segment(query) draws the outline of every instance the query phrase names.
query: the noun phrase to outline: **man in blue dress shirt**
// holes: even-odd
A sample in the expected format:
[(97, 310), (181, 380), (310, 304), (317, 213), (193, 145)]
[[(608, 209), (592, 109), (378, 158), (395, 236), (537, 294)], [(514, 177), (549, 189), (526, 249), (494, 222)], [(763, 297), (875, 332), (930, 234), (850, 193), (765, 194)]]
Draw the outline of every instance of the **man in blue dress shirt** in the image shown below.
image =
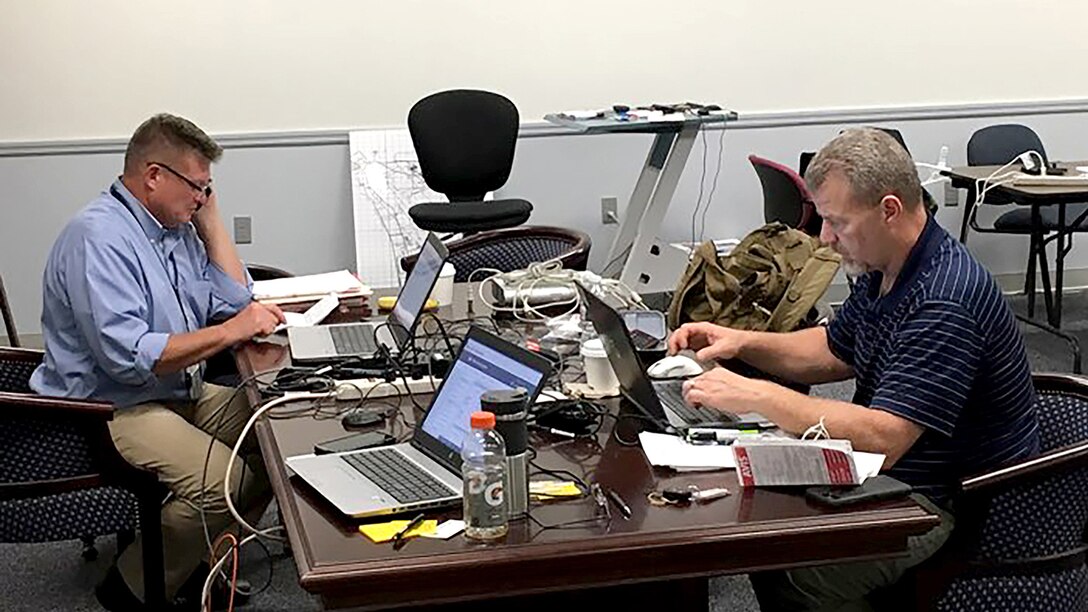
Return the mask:
[[(155, 472), (172, 494), (162, 508), (166, 593), (171, 599), (207, 555), (206, 533), (214, 538), (233, 523), (224, 502), (225, 472), (230, 450), (252, 412), (243, 393), (201, 382), (204, 359), (231, 346), (271, 332), (284, 318), (279, 309), (252, 301), (251, 282), (220, 217), (209, 166), (220, 158), (223, 149), (197, 126), (180, 117), (161, 113), (145, 121), (133, 134), (125, 154), (123, 175), (78, 213), (59, 234), (45, 268), (42, 324), (46, 356), (30, 381), (38, 394), (109, 401), (117, 406), (109, 431), (120, 454), (132, 465)], [(97, 591), (100, 602), (109, 610), (135, 609), (144, 594), (140, 539), (124, 550)], [(242, 462), (237, 462), (230, 482), (236, 507), (258, 518), (270, 498), (266, 472), (252, 446)]]
[(883, 471), (913, 486), (918, 501), (942, 518), (940, 526), (908, 541), (908, 556), (882, 561), (853, 563), (753, 575), (752, 582), (763, 610), (867, 610), (866, 596), (875, 589), (893, 584), (911, 567), (936, 552), (951, 532), (954, 518), (947, 508), (950, 494), (960, 479), (1036, 455), (1039, 445), (1034, 392), (1023, 342), (1015, 319), (993, 278), (965, 247), (943, 230), (922, 204), (922, 190), (912, 159), (894, 139), (877, 129), (849, 130), (825, 145), (805, 172), (823, 222), (820, 239), (841, 254), (845, 271), (856, 279), (851, 294), (829, 325), (783, 334), (736, 330), (705, 323), (684, 324), (670, 339), (670, 350), (695, 349), (700, 360), (739, 358), (783, 379), (812, 384), (855, 378), (856, 392), (852, 402), (805, 396), (771, 382), (747, 378), (718, 367), (684, 384), (686, 401), (735, 412), (758, 411), (794, 435), (822, 423), (831, 437), (850, 440), (854, 449), (885, 454)]

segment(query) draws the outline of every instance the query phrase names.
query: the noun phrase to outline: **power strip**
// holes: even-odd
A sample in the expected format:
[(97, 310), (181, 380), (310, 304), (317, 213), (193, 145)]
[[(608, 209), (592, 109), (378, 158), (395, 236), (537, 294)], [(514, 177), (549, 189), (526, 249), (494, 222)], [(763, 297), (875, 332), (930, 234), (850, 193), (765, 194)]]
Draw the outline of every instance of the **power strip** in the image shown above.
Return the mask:
[(398, 378), (391, 382), (378, 378), (369, 378), (345, 380), (338, 380), (337, 399), (346, 401), (351, 400), (357, 400), (364, 396), (368, 398), (378, 398), (408, 394), (434, 393), (442, 379), (428, 376), (420, 379), (409, 379), (406, 388), (404, 378)]

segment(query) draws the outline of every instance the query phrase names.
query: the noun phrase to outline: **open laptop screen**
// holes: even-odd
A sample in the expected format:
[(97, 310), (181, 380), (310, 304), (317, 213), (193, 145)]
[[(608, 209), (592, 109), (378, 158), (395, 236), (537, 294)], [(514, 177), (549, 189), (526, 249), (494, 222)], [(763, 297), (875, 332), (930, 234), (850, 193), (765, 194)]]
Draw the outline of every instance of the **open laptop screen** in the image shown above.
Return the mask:
[(429, 233), (422, 246), (414, 266), (399, 294), (389, 318), (390, 327), (395, 330), (399, 348), (403, 346), (403, 339), (413, 331), (417, 320), (437, 280), (448, 255), (447, 249), (435, 235)]
[(418, 441), (433, 451), (436, 442), (445, 448), (445, 457), (456, 455), (458, 464), (462, 443), (469, 430), (470, 414), (480, 409), (480, 396), (486, 391), (521, 387), (527, 391), (531, 402), (536, 398), (551, 364), (541, 357), (509, 343), (478, 328), (473, 328), (466, 338), (457, 358), (448, 371), (420, 427), (423, 436), (417, 435)]

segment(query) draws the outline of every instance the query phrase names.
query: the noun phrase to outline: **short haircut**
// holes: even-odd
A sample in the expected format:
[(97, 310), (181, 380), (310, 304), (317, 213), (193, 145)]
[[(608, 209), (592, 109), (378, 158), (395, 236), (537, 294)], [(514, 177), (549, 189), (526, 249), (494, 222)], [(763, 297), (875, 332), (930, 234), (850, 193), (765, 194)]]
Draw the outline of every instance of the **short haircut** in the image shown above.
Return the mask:
[(858, 203), (874, 206), (886, 195), (894, 195), (909, 209), (922, 205), (922, 187), (913, 161), (900, 143), (883, 131), (871, 128), (847, 129), (823, 147), (812, 160), (805, 173), (805, 179), (810, 189), (814, 192), (820, 188), (831, 174), (839, 173), (847, 182), (853, 197)]
[(162, 112), (153, 116), (142, 123), (133, 134), (126, 148), (124, 167), (126, 173), (140, 172), (146, 163), (153, 161), (161, 161), (165, 156), (171, 160), (189, 153), (197, 153), (211, 163), (220, 160), (223, 151), (222, 147), (197, 126), (185, 118)]

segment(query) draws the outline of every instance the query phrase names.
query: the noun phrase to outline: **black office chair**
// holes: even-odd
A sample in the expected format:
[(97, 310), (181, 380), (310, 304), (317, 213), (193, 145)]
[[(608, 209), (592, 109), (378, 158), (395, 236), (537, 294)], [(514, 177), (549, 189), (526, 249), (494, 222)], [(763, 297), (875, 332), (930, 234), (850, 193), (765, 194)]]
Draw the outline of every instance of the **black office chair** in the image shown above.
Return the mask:
[(485, 195), (502, 187), (508, 179), (512, 167), (519, 124), (518, 111), (511, 101), (499, 94), (475, 90), (449, 90), (430, 95), (416, 103), (409, 112), (408, 125), (424, 180), (430, 189), (446, 195), (450, 202), (419, 203), (408, 209), (411, 219), (421, 229), (443, 233), (468, 233), (512, 227), (524, 223), (531, 215), (532, 205), (523, 199), (501, 199), (484, 201)]
[[(1025, 292), (1028, 297), (1028, 317), (1034, 316), (1036, 265), (1045, 278), (1049, 279), (1046, 249), (1049, 242), (1057, 242), (1057, 249), (1068, 251), (1072, 246), (1072, 233), (1088, 231), (1088, 204), (1070, 204), (1065, 206), (1065, 222), (1060, 224), (1060, 205), (1040, 206), (1041, 230), (1032, 232), (1032, 211), (1030, 206), (1016, 206), (999, 216), (990, 227), (981, 226), (977, 219), (978, 210), (976, 189), (972, 187), (968, 191), (960, 235), (961, 242), (966, 242), (969, 228), (981, 233), (1029, 235), (1029, 252), (1027, 273), (1025, 279)], [(1046, 162), (1047, 158), (1042, 141), (1030, 127), (1018, 124), (1003, 124), (982, 128), (972, 135), (967, 146), (968, 166), (1005, 165), (1026, 151), (1037, 151)], [(988, 191), (981, 203), (989, 205), (1008, 205), (1015, 204), (1010, 198), (996, 191)], [(1057, 258), (1054, 265), (1062, 265)]]
[(763, 198), (765, 223), (780, 222), (792, 228), (799, 229), (812, 236), (819, 236), (822, 220), (816, 212), (812, 196), (801, 176), (785, 165), (752, 154), (748, 157), (761, 183)]
[[(578, 230), (545, 226), (523, 226), (480, 233), (446, 243), (449, 253), (448, 261), (456, 268), (455, 282), (478, 281), (485, 276), (473, 273), (482, 269), (495, 269), (505, 272), (526, 268), (529, 264), (556, 259), (561, 263), (564, 269), (584, 271), (587, 265), (591, 244), (590, 236)], [(401, 258), (401, 268), (409, 273), (414, 266), (417, 254)]]

